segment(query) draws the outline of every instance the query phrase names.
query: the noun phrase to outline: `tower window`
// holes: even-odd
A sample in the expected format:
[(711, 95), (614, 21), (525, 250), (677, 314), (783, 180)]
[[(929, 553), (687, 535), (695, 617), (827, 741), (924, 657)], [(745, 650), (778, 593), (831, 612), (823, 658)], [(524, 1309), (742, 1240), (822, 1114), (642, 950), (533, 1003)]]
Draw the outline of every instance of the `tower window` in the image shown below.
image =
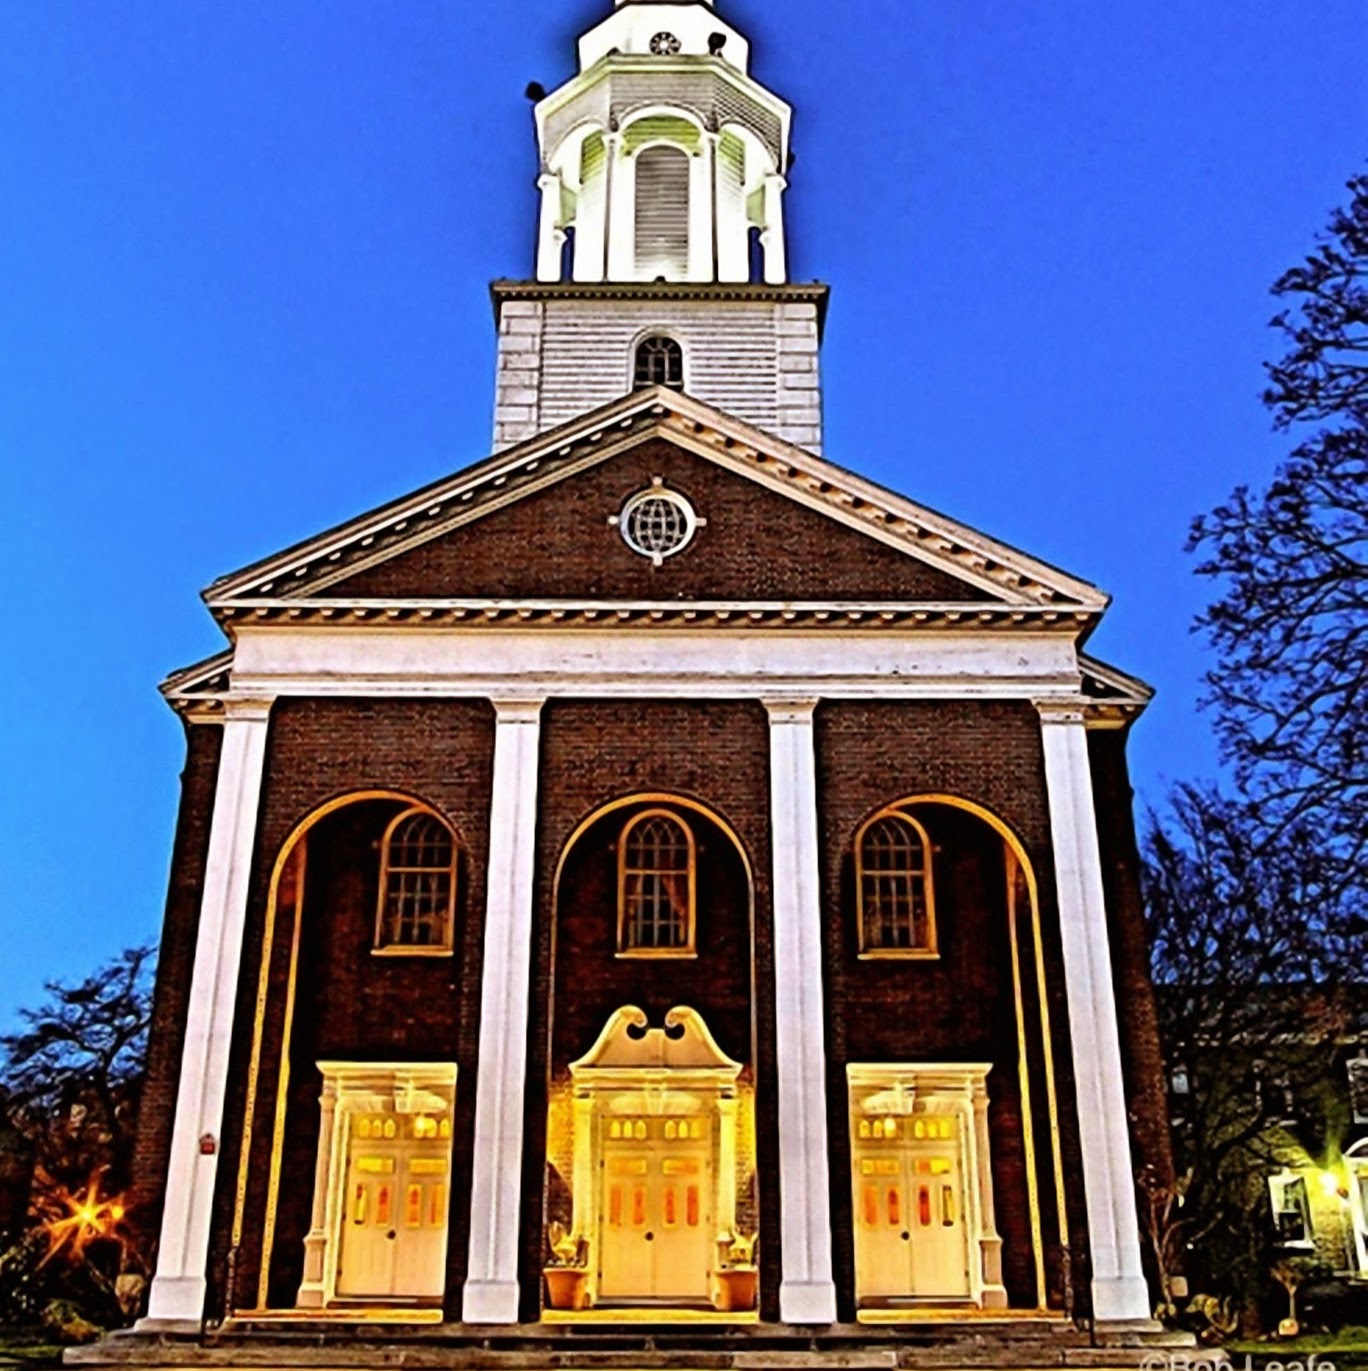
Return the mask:
[(682, 49), (681, 41), (675, 34), (668, 32), (661, 32), (654, 35), (650, 42), (650, 52), (655, 55), (678, 55)]
[(684, 362), (682, 346), (673, 339), (659, 334), (645, 337), (637, 346), (634, 362), (634, 389), (662, 386), (683, 392), (684, 387)]
[(856, 851), (860, 952), (867, 956), (910, 956), (935, 957), (937, 950), (929, 837), (920, 824), (903, 813), (884, 813), (868, 823), (857, 840)]
[(420, 808), (401, 813), (388, 828), (382, 843), (379, 906), (377, 922), (377, 950), (393, 952), (414, 951), (440, 952), (451, 949), (456, 885), (457, 848), (451, 832), (434, 813)]
[(680, 818), (667, 810), (648, 810), (632, 819), (624, 828), (619, 845), (619, 956), (693, 956), (695, 949), (695, 874), (696, 848), (691, 830)]

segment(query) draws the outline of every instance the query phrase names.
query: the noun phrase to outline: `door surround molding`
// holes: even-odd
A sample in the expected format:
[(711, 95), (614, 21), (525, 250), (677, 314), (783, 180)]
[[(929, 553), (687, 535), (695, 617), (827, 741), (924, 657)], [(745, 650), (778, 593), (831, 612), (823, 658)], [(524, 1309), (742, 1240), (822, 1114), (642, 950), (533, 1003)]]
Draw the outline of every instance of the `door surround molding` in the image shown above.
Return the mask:
[[(320, 1098), (321, 1115), (311, 1227), (305, 1239), (304, 1275), (295, 1304), (301, 1309), (326, 1309), (337, 1301), (337, 1279), (352, 1117), (358, 1113), (392, 1110), (400, 1116), (415, 1112), (440, 1113), (454, 1124), (456, 1063), (365, 1063), (321, 1061), (316, 1064), (323, 1080)], [(448, 1173), (451, 1159), (451, 1143), (448, 1139)]]
[[(651, 1027), (647, 1014), (636, 1006), (626, 1006), (614, 1012), (591, 1051), (570, 1065), (573, 1099), (572, 1239), (582, 1242), (591, 1256), (587, 1271), (590, 1308), (598, 1300), (599, 1249), (602, 1199), (602, 1140), (600, 1124), (607, 1112), (665, 1113), (671, 1098), (689, 1097), (713, 1117), (715, 1143), (712, 1176), (715, 1187), (714, 1221), (718, 1236), (735, 1234), (737, 1202), (738, 1081), (744, 1066), (723, 1054), (701, 1016), (689, 1007), (677, 1007), (666, 1014), (663, 1027)], [(711, 1281), (717, 1265), (714, 1260), (708, 1275)]]
[[(912, 1117), (918, 1104), (934, 1103), (942, 1112), (955, 1115), (958, 1124), (969, 1256), (968, 1277), (970, 1300), (980, 1308), (1006, 1308), (1008, 1299), (1002, 1279), (1002, 1240), (996, 1229), (988, 1119), (987, 1078), (993, 1066), (980, 1063), (852, 1063), (847, 1065), (852, 1164), (859, 1151), (854, 1125), (859, 1116), (867, 1112)], [(852, 1188), (857, 1182), (852, 1165)], [(853, 1201), (858, 1207), (858, 1194), (852, 1194)], [(857, 1304), (859, 1299), (857, 1251)]]

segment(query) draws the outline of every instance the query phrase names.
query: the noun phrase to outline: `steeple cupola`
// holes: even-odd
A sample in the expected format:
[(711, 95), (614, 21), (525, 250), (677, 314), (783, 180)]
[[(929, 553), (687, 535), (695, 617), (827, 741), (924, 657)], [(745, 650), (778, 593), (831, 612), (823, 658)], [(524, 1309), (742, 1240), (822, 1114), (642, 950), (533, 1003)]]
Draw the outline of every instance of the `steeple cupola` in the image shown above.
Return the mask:
[(493, 294), (500, 337), (494, 442), (500, 450), (536, 436), (633, 390), (656, 385), (679, 390), (812, 452), (822, 445), (820, 340), (827, 288), (789, 283), (784, 204), (793, 112), (789, 105), (750, 76), (751, 44), (705, 0), (617, 0), (613, 12), (578, 39), (578, 73), (549, 95), (534, 88), (541, 200), (535, 278), (494, 282)]
[(682, 3), (618, 0), (616, 11), (579, 40), (579, 74), (536, 104), (542, 202), (537, 259), (537, 280), (594, 282), (785, 283), (788, 279), (783, 207), (792, 113), (790, 106), (749, 76), (750, 43), (717, 15), (709, 0)]

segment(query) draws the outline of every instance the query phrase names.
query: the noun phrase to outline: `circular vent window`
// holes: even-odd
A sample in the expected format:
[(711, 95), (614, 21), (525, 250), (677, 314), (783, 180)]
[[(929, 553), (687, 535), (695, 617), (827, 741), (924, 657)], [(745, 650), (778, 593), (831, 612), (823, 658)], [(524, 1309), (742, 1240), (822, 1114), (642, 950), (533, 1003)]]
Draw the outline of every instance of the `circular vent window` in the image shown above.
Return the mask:
[(693, 538), (699, 522), (692, 506), (681, 494), (659, 487), (653, 487), (632, 497), (625, 506), (619, 520), (619, 526), (625, 542), (633, 551), (651, 559), (658, 565), (666, 558), (683, 550)]
[(672, 33), (662, 32), (653, 36), (650, 43), (650, 51), (656, 55), (676, 55), (681, 52), (682, 46), (680, 39)]

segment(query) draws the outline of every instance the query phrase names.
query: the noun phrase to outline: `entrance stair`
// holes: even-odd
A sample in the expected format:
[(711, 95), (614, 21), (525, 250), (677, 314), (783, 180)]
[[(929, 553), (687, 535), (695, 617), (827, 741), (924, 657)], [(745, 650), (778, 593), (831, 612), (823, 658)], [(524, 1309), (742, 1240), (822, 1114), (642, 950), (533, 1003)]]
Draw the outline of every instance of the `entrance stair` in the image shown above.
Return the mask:
[(262, 1371), (514, 1371), (862, 1371), (1014, 1369), (1028, 1371), (1075, 1367), (1101, 1371), (1155, 1366), (1155, 1353), (1174, 1352), (1174, 1371), (1181, 1371), (1193, 1339), (1150, 1324), (1118, 1327), (1092, 1334), (1064, 1321), (1033, 1319), (971, 1323), (918, 1323), (897, 1326), (835, 1325), (817, 1330), (763, 1325), (730, 1328), (633, 1325), (476, 1327), (452, 1324), (417, 1326), (233, 1320), (205, 1332), (141, 1328), (113, 1335), (96, 1345), (67, 1352), (67, 1365), (146, 1371), (210, 1371), (215, 1368), (258, 1368)]

